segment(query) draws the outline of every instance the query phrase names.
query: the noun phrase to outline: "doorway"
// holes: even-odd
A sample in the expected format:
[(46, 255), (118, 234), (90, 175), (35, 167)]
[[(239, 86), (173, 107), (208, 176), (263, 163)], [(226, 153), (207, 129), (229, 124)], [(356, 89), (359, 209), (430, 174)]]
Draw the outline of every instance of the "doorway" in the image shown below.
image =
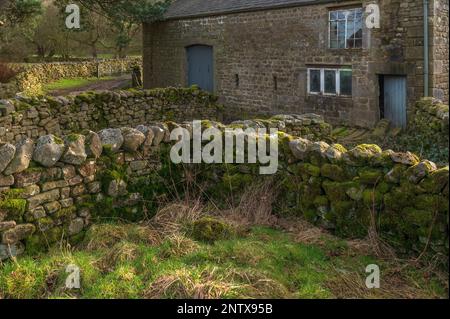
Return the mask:
[(214, 84), (213, 61), (213, 47), (204, 45), (194, 45), (187, 48), (188, 76), (188, 86), (197, 85), (204, 91), (214, 92)]
[(380, 81), (379, 85), (380, 89), (380, 109), (381, 117), (389, 120), (394, 127), (406, 128), (407, 124), (407, 97), (406, 76), (388, 75), (380, 75)]

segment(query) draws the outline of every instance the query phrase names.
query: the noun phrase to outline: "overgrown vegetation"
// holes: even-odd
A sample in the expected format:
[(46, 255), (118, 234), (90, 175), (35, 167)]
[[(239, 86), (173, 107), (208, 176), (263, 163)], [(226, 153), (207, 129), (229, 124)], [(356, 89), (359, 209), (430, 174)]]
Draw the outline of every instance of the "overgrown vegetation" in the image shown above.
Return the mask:
[(16, 76), (17, 72), (11, 69), (7, 64), (3, 63), (0, 62), (0, 83), (7, 83)]
[[(153, 214), (139, 217), (140, 222), (133, 224), (121, 222), (121, 218), (100, 219), (84, 233), (69, 244), (61, 233), (57, 244), (50, 246), (46, 253), (29, 250), (28, 254), (0, 265), (0, 297), (5, 298), (296, 298), (448, 298), (447, 273), (439, 258), (426, 258), (400, 259), (383, 245), (376, 236), (376, 225), (366, 239), (354, 240), (342, 240), (298, 217), (276, 217), (272, 211), (274, 200), (273, 181), (269, 179), (253, 186), (237, 183), (234, 191), (241, 192), (240, 201), (231, 206), (233, 199), (222, 193), (222, 198), (229, 198), (221, 204), (213, 199), (205, 202), (199, 199), (200, 185), (188, 184), (193, 180), (184, 175), (179, 185), (160, 183), (160, 194), (169, 193), (179, 197), (179, 201), (171, 202), (161, 198)], [(370, 263), (381, 267), (381, 289), (369, 289), (365, 286), (366, 268)], [(68, 290), (65, 285), (67, 265), (77, 265), (81, 272), (81, 290)], [(106, 152), (103, 162), (120, 178), (124, 177), (112, 153)], [(166, 176), (182, 173), (167, 166)], [(98, 204), (98, 211), (112, 208)]]
[(369, 130), (360, 128), (340, 127), (336, 127), (332, 133), (333, 138), (347, 147), (351, 148), (361, 143), (375, 143), (384, 149), (391, 149), (395, 151), (409, 151), (416, 154), (421, 158), (425, 158), (434, 162), (441, 166), (448, 165), (449, 141), (448, 106), (432, 98), (423, 98), (416, 103), (415, 108), (415, 112), (409, 120), (407, 130), (403, 129), (392, 127), (388, 120), (381, 120), (374, 130)]
[[(184, 229), (202, 219), (201, 214), (190, 214), (190, 218), (182, 215), (191, 209), (183, 204), (169, 208), (173, 216), (180, 216), (169, 222), (158, 214), (152, 222), (144, 225), (135, 225), (110, 223), (95, 225), (87, 232), (83, 241), (74, 247), (62, 244), (54, 247), (47, 253), (32, 257), (26, 256), (0, 265), (0, 296), (4, 298), (446, 298), (448, 291), (444, 276), (436, 270), (406, 261), (386, 260), (374, 257), (366, 246), (359, 242), (347, 242), (333, 237), (298, 220), (280, 220), (271, 226), (254, 226), (242, 225), (234, 238), (217, 238), (214, 243), (194, 240)], [(370, 290), (365, 287), (365, 266), (374, 263), (380, 265), (382, 271), (381, 288)], [(70, 264), (78, 265), (81, 271), (81, 290), (69, 290), (65, 288), (66, 268)], [(211, 216), (207, 218), (235, 229), (239, 229), (237, 223)], [(282, 227), (288, 224), (296, 229), (290, 232)]]

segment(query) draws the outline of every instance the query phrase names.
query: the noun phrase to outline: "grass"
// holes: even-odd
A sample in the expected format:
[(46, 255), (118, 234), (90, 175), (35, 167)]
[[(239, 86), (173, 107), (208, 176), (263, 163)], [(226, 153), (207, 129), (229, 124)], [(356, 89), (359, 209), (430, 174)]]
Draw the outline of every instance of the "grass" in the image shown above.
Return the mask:
[(108, 77), (94, 78), (80, 78), (62, 79), (45, 85), (44, 87), (44, 91), (47, 92), (63, 90), (67, 90), (80, 88), (96, 83), (104, 81), (112, 80), (115, 78), (111, 76)]
[[(355, 248), (353, 244), (318, 232), (314, 234), (315, 239), (288, 232), (277, 226), (253, 226), (237, 232), (235, 236), (210, 242), (197, 241), (189, 237), (189, 232), (164, 230), (152, 225), (100, 224), (94, 226), (86, 233), (83, 241), (74, 247), (60, 245), (39, 256), (25, 256), (0, 265), (0, 298), (193, 298), (447, 298), (448, 290), (444, 280), (420, 265), (400, 264), (396, 261), (380, 260)], [(381, 289), (370, 290), (365, 287), (365, 267), (373, 262), (381, 267)], [(67, 290), (65, 286), (65, 267), (70, 264), (78, 265), (81, 271), (81, 290)]]

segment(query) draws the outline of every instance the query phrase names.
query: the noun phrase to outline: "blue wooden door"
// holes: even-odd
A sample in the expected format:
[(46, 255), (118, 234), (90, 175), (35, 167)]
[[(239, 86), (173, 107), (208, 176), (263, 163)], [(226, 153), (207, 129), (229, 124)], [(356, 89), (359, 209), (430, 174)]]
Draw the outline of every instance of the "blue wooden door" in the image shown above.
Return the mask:
[(187, 47), (188, 73), (188, 82), (189, 86), (194, 85), (198, 85), (202, 89), (213, 93), (214, 87), (213, 60), (213, 50), (212, 46), (198, 45)]
[(406, 76), (384, 76), (384, 117), (389, 120), (393, 126), (398, 127), (406, 128), (407, 122), (407, 115), (406, 111), (407, 105), (406, 82)]

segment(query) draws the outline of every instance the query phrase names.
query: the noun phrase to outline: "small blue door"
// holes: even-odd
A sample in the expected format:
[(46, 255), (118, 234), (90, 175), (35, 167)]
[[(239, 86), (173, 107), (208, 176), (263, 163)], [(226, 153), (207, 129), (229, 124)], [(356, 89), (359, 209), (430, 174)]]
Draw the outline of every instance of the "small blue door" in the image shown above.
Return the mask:
[(406, 76), (390, 76), (384, 75), (384, 117), (390, 121), (393, 126), (397, 127), (406, 128), (407, 124), (407, 114), (406, 110), (407, 106), (406, 81)]
[(206, 91), (213, 92), (214, 88), (213, 60), (213, 49), (211, 46), (199, 45), (195, 45), (187, 48), (188, 72), (188, 82), (189, 86), (198, 85), (201, 89)]

